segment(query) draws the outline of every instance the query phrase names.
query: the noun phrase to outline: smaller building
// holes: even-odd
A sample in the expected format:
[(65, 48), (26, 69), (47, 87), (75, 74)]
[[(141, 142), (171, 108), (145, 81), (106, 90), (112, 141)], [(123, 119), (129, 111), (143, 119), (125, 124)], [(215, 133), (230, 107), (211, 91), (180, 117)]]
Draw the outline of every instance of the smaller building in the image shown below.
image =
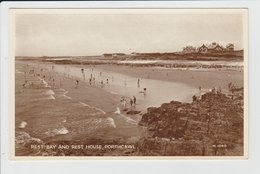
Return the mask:
[(226, 51), (234, 51), (234, 44), (232, 43), (230, 43), (226, 45)]
[(102, 55), (105, 57), (112, 57), (112, 54), (106, 53)]

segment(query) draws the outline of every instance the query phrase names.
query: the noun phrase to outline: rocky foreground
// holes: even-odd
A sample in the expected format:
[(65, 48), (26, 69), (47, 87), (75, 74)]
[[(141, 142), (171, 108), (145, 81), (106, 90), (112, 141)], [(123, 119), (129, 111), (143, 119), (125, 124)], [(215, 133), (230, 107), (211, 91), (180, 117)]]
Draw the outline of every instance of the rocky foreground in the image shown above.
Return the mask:
[[(244, 135), (244, 107), (243, 90), (242, 88), (231, 95), (233, 96), (226, 96), (225, 94), (210, 92), (202, 95), (200, 99), (194, 98), (195, 100), (191, 103), (183, 103), (176, 101), (162, 104), (159, 108), (151, 107), (147, 109), (147, 113), (143, 114), (141, 121), (137, 124), (147, 128), (147, 135), (144, 137), (134, 137), (127, 139), (121, 139), (110, 141), (106, 140), (82, 138), (77, 140), (69, 141), (59, 141), (43, 143), (35, 142), (27, 144), (29, 150), (31, 144), (45, 145), (43, 149), (31, 152), (31, 156), (243, 156), (244, 143), (243, 139)], [(107, 145), (131, 145), (131, 148), (107, 148), (103, 148)], [(71, 149), (72, 146), (80, 143), (85, 148)], [(65, 146), (60, 149), (47, 148), (57, 145)], [(85, 145), (91, 144), (91, 149), (87, 149)], [(94, 147), (96, 146), (102, 146), (102, 148)], [(65, 147), (70, 146), (70, 148)]]
[(172, 101), (169, 103), (162, 104), (161, 107), (155, 108), (154, 107), (148, 108), (147, 113), (143, 115), (142, 119), (138, 124), (142, 126), (146, 126), (149, 133), (147, 137), (143, 141), (139, 149), (145, 155), (156, 155), (179, 156), (238, 156), (243, 155), (243, 145), (244, 127), (243, 123), (244, 111), (243, 107), (244, 105), (242, 90), (237, 92), (231, 97), (229, 97), (224, 94), (211, 92), (200, 96), (202, 98), (191, 103), (183, 103), (176, 101)]

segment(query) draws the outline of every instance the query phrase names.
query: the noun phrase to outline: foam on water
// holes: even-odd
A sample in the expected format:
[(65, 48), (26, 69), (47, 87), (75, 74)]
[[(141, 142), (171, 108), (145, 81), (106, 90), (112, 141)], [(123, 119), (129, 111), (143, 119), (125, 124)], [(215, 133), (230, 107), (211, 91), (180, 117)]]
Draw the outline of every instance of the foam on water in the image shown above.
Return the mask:
[(52, 95), (50, 95), (47, 97), (43, 99), (51, 99), (55, 100), (55, 97)]
[(110, 125), (112, 127), (116, 128), (116, 125), (113, 118), (110, 117), (106, 119), (108, 125)]
[(43, 141), (37, 138), (35, 138), (31, 137), (28, 133), (24, 132), (16, 132), (15, 135), (15, 147), (18, 148), (22, 148), (26, 146), (28, 144), (43, 144)]
[(117, 111), (116, 109), (115, 114), (121, 114), (119, 107), (117, 107)]
[(16, 69), (15, 72), (18, 73), (24, 73)]
[(137, 121), (134, 120), (129, 117), (126, 116), (122, 114), (119, 114), (126, 122), (132, 124), (137, 125)]
[(68, 134), (69, 132), (63, 125), (62, 127), (53, 129), (51, 131), (49, 128), (47, 132), (45, 132), (46, 135), (53, 136), (61, 134)]
[(107, 118), (96, 118), (91, 121), (91, 125), (93, 125), (93, 127), (98, 128), (107, 127), (111, 127), (116, 128), (116, 125), (113, 118), (109, 117)]
[(59, 89), (64, 92), (65, 92), (65, 89), (61, 88)]
[(41, 80), (43, 85), (45, 86), (43, 87), (50, 87), (50, 85), (42, 78), (39, 77), (37, 78)]
[[(104, 114), (106, 114), (106, 112), (99, 108), (94, 107), (87, 104), (83, 102), (80, 102), (80, 105), (85, 107), (89, 107), (89, 108), (97, 110)], [(94, 114), (95, 114), (95, 113), (94, 112)], [(92, 113), (92, 115), (93, 115), (93, 114)]]
[(116, 92), (110, 91), (111, 94), (118, 94)]
[(70, 99), (71, 101), (71, 97), (70, 97), (66, 95), (68, 92), (67, 90), (66, 92), (63, 93), (65, 94), (60, 95), (63, 97), (67, 99)]
[(25, 121), (22, 121), (20, 124), (19, 128), (25, 128), (27, 124)]
[(55, 93), (50, 89), (48, 90), (47, 90), (45, 94), (50, 95), (54, 95)]
[(126, 115), (121, 114), (120, 110), (117, 106), (117, 109), (114, 113), (118, 115), (120, 115), (121, 119), (122, 118), (127, 122), (131, 124), (133, 124), (137, 125), (137, 121), (134, 120), (129, 117), (125, 116)]

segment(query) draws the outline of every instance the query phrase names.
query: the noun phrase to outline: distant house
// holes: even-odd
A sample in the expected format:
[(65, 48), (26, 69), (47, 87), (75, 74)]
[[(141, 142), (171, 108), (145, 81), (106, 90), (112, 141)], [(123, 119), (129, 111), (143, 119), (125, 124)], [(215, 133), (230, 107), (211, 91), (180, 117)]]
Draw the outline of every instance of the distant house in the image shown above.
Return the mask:
[(208, 52), (208, 48), (203, 44), (203, 45), (197, 48), (197, 51), (200, 52)]
[(228, 43), (230, 44), (226, 45), (226, 51), (234, 51), (234, 44), (232, 43)]
[(219, 43), (213, 42), (211, 43), (213, 44), (209, 44), (205, 45), (204, 44), (196, 49), (198, 50), (196, 51), (201, 52), (211, 52), (222, 51), (226, 51), (226, 49), (218, 44)]

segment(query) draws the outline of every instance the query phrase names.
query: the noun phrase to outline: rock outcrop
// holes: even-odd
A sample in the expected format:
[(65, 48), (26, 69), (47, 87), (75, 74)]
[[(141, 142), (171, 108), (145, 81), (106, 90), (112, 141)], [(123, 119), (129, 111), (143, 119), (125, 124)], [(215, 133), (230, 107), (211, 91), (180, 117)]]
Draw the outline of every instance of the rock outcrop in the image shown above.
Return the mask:
[(144, 114), (139, 124), (139, 125), (147, 127), (148, 132), (147, 137), (143, 139), (139, 149), (141, 151), (146, 155), (195, 156), (211, 156), (215, 155), (222, 156), (232, 156), (243, 155), (244, 119), (243, 121), (244, 113), (244, 108), (243, 94), (241, 91), (235, 94), (235, 98), (226, 96), (225, 94), (210, 92), (201, 96), (201, 98), (191, 103), (183, 103), (175, 101), (171, 101), (170, 103), (164, 103), (159, 108), (152, 107), (147, 109), (147, 113)]

